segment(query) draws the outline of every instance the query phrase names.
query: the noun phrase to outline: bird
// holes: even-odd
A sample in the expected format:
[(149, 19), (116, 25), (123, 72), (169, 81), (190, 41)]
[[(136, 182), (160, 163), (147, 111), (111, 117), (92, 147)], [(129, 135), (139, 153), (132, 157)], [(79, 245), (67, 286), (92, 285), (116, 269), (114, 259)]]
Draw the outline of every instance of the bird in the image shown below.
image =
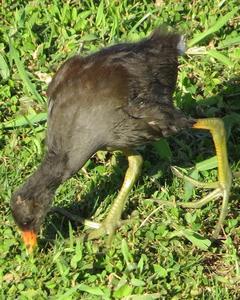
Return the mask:
[(66, 60), (55, 73), (47, 89), (48, 107), (46, 151), (41, 163), (36, 170), (17, 191), (13, 193), (10, 203), (13, 218), (22, 234), (23, 241), (30, 253), (37, 246), (37, 235), (44, 220), (51, 207), (56, 189), (68, 179), (78, 172), (89, 158), (99, 150), (116, 151), (122, 151), (128, 160), (128, 166), (122, 186), (105, 219), (100, 223), (95, 223), (89, 235), (89, 239), (97, 239), (106, 235), (110, 244), (121, 219), (121, 215), (126, 203), (129, 193), (140, 175), (143, 158), (136, 150), (140, 146), (189, 128), (209, 130), (214, 142), (218, 163), (218, 180), (213, 183), (205, 183), (199, 182), (181, 173), (178, 168), (173, 167), (174, 174), (200, 187), (214, 190), (202, 199), (195, 202), (178, 202), (181, 207), (199, 208), (211, 201), (222, 197), (222, 206), (217, 224), (212, 236), (218, 236), (225, 220), (232, 181), (231, 171), (229, 167), (224, 124), (220, 118), (208, 118), (196, 119), (186, 115), (174, 106), (173, 97), (177, 81), (179, 56), (184, 54), (186, 46), (184, 35), (157, 27), (148, 37), (136, 42), (124, 42), (107, 47), (85, 56), (75, 55)]

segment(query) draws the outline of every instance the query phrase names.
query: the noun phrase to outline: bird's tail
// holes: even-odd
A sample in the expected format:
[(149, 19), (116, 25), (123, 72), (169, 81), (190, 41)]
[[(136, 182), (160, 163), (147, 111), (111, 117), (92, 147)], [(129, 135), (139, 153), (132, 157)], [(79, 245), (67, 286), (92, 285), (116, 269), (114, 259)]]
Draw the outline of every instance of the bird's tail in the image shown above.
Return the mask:
[(170, 32), (161, 28), (158, 28), (153, 32), (147, 40), (148, 44), (149, 42), (156, 50), (156, 48), (164, 52), (166, 52), (170, 51), (170, 53), (175, 52), (175, 50), (177, 55), (182, 55), (186, 52), (186, 47), (184, 35), (180, 34), (181, 33)]

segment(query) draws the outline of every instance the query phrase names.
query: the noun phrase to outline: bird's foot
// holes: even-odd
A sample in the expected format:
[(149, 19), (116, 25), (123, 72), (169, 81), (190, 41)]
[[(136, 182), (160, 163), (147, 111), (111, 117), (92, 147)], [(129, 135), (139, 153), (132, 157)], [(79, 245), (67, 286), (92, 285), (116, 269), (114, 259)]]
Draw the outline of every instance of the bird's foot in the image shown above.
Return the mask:
[(111, 244), (115, 233), (118, 228), (122, 226), (123, 221), (117, 219), (109, 218), (107, 217), (104, 221), (99, 224), (99, 228), (94, 230), (95, 229), (91, 229), (91, 231), (87, 236), (88, 239), (90, 240), (94, 240), (106, 235), (107, 235), (106, 245), (108, 248)]
[(141, 155), (133, 151), (125, 151), (126, 156), (127, 155), (129, 166), (126, 172), (123, 184), (119, 192), (117, 197), (114, 201), (110, 210), (105, 220), (101, 223), (99, 228), (89, 233), (88, 238), (91, 239), (96, 239), (104, 235), (108, 234), (107, 242), (107, 246), (110, 246), (115, 232), (117, 228), (121, 226), (123, 222), (127, 221), (121, 221), (121, 215), (128, 196), (134, 184), (137, 179), (140, 172), (142, 163), (142, 159)]
[(204, 183), (197, 181), (190, 177), (182, 174), (175, 166), (172, 169), (175, 175), (189, 182), (195, 186), (208, 189), (214, 189), (209, 194), (200, 200), (196, 202), (182, 202), (178, 203), (180, 206), (188, 208), (199, 208), (211, 201), (222, 197), (222, 205), (219, 218), (217, 224), (213, 233), (213, 237), (217, 238), (223, 225), (225, 218), (227, 214), (228, 204), (232, 182), (232, 176), (228, 161), (227, 153), (226, 138), (226, 133), (223, 121), (217, 118), (210, 118), (206, 119), (199, 119), (193, 124), (193, 128), (200, 129), (209, 130), (213, 138), (214, 144), (215, 146), (218, 164), (218, 181), (213, 183)]
[(107, 235), (107, 239), (106, 244), (108, 248), (110, 246), (115, 233), (118, 228), (125, 224), (131, 223), (132, 219), (126, 220), (120, 220), (118, 216), (107, 216), (107, 218), (102, 222), (101, 223), (92, 221), (88, 219), (83, 218), (78, 215), (76, 215), (67, 211), (66, 209), (58, 207), (52, 207), (50, 211), (52, 213), (58, 213), (64, 216), (70, 220), (84, 225), (89, 228), (85, 237), (90, 240), (94, 240), (104, 236)]
[(177, 205), (186, 208), (200, 208), (208, 203), (213, 200), (217, 200), (218, 198), (222, 197), (222, 206), (219, 218), (214, 230), (213, 235), (213, 239), (218, 237), (227, 213), (228, 201), (230, 195), (230, 191), (232, 180), (232, 176), (230, 170), (226, 170), (225, 177), (225, 181), (220, 182), (220, 181), (209, 183), (204, 183), (196, 180), (186, 175), (181, 173), (177, 167), (171, 167), (174, 174), (178, 177), (185, 180), (185, 181), (190, 183), (194, 186), (206, 189), (212, 189), (214, 190), (200, 200), (195, 202), (178, 202)]

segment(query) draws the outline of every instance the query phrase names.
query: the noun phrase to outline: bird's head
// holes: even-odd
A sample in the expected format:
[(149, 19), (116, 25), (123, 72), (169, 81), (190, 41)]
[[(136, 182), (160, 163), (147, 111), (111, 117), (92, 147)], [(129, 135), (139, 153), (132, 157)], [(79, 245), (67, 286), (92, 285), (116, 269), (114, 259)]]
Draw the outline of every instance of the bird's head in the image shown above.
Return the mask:
[(24, 243), (29, 253), (31, 253), (37, 244), (37, 234), (44, 219), (47, 213), (48, 209), (48, 205), (50, 201), (41, 201), (41, 199), (30, 198), (22, 193), (17, 191), (18, 192), (14, 193), (11, 199), (11, 208), (13, 217), (15, 222), (19, 228), (21, 232)]

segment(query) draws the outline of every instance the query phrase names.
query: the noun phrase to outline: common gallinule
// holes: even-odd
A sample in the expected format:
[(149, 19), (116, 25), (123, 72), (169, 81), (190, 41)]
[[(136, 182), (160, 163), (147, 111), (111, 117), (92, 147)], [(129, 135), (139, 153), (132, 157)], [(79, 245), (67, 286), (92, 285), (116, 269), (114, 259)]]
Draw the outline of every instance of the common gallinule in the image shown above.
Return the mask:
[[(21, 231), (27, 248), (31, 251), (36, 243), (36, 235), (51, 205), (52, 199), (58, 186), (75, 174), (94, 153), (99, 150), (121, 150), (125, 153), (129, 164), (122, 187), (107, 216), (97, 229), (93, 229), (89, 237), (96, 238), (108, 233), (110, 240), (120, 220), (123, 209), (129, 193), (139, 175), (142, 163), (142, 156), (135, 150), (137, 146), (165, 137), (185, 128), (194, 128), (210, 130), (214, 140), (218, 161), (218, 181), (214, 183), (200, 183), (184, 175), (185, 179), (198, 186), (214, 189), (211, 193), (198, 202), (178, 203), (184, 207), (197, 208), (222, 196), (223, 200), (219, 219), (214, 232), (214, 237), (218, 236), (226, 215), (228, 201), (231, 185), (231, 175), (227, 155), (225, 131), (223, 122), (219, 118), (201, 119), (196, 120), (186, 116), (174, 107), (172, 97), (175, 88), (178, 70), (178, 56), (183, 53), (185, 47), (183, 37), (177, 33), (164, 32), (158, 29), (151, 36), (136, 43), (124, 43), (112, 46), (85, 57), (77, 55), (69, 59), (62, 65), (53, 78), (48, 88), (48, 118), (47, 149), (44, 159), (34, 174), (30, 176), (24, 185), (13, 194), (11, 201), (11, 207), (14, 219)], [(178, 170), (174, 169), (175, 174), (180, 177), (184, 177)]]

